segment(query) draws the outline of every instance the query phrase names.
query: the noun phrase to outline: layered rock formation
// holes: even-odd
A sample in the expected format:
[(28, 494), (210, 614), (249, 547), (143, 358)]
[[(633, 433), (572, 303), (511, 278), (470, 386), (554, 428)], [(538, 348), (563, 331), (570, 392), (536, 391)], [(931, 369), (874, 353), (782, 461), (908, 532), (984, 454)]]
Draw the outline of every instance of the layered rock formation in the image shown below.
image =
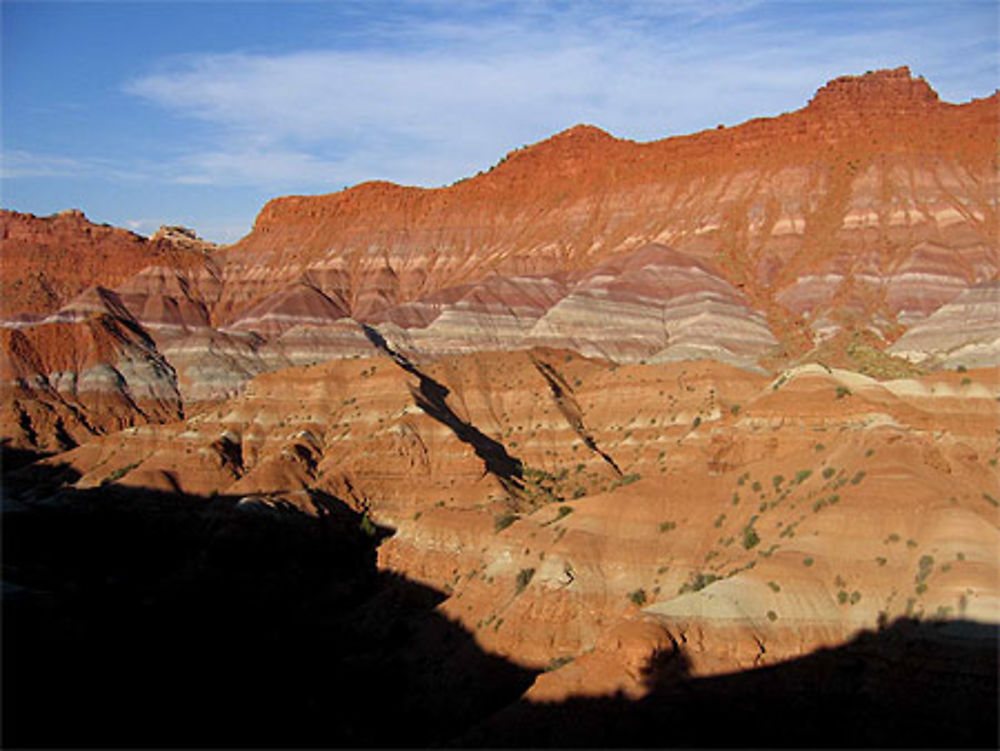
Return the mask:
[(0, 430), (6, 440), (17, 446), (29, 446), (48, 451), (68, 449), (97, 435), (142, 422), (173, 420), (183, 416), (183, 406), (174, 369), (115, 294), (101, 288), (84, 293), (58, 312), (31, 324), (1, 329), (3, 358), (0, 362), (0, 395), (4, 409), (0, 415)]
[(0, 237), (2, 244), (0, 255), (0, 309), (5, 319), (21, 315), (29, 321), (34, 315), (52, 313), (80, 293), (96, 285), (113, 288), (125, 282), (148, 266), (160, 264), (178, 268), (189, 268), (197, 265), (202, 254), (189, 252), (163, 237), (149, 240), (126, 230), (91, 223), (80, 210), (66, 210), (48, 218), (4, 210), (0, 214)]
[(112, 485), (124, 493), (223, 499), (241, 513), (330, 513), (317, 499), (350, 506), (367, 534), (383, 529), (379, 567), (440, 596), (433, 612), (485, 652), (509, 660), (529, 703), (618, 693), (639, 700), (651, 691), (648, 668), (665, 654), (681, 655), (687, 677), (775, 665), (900, 617), (1000, 622), (1000, 493), (997, 197), (997, 96), (960, 105), (942, 103), (925, 82), (900, 69), (833, 80), (801, 111), (691, 136), (637, 145), (584, 125), (512, 153), (486, 173), (435, 191), (370, 182), (329, 196), (281, 198), (264, 206), (251, 233), (232, 247), (214, 248), (182, 228), (166, 228), (150, 239), (89, 223), (77, 212), (43, 219), (5, 211), (0, 436), (8, 447), (60, 453), (22, 470), (16, 504), (37, 509)]
[[(492, 275), (536, 277), (587, 269), (654, 241), (712, 263), (730, 283), (743, 285), (752, 307), (762, 309), (779, 339), (801, 348), (844, 327), (869, 327), (890, 342), (905, 326), (970, 285), (996, 277), (996, 96), (959, 106), (941, 103), (928, 85), (903, 68), (832, 81), (801, 111), (732, 128), (644, 144), (622, 141), (590, 126), (575, 127), (544, 142), (512, 153), (490, 171), (447, 188), (425, 191), (372, 182), (330, 196), (278, 198), (262, 210), (253, 232), (225, 253), (230, 282), (219, 306), (220, 320), (235, 320), (263, 291), (280, 288), (306, 274), (326, 294), (359, 320), (379, 320), (385, 308), (423, 298), (436, 290), (487, 281)], [(899, 281), (927, 273), (920, 305), (900, 291)], [(261, 266), (277, 270), (267, 282), (238, 280)], [(952, 258), (942, 270), (931, 257), (936, 246)]]
[(440, 300), (410, 327), (406, 315), (395, 312), (401, 308), (408, 314), (416, 306), (404, 305), (387, 312), (388, 323), (379, 324), (380, 331), (407, 351), (429, 354), (527, 348), (536, 346), (568, 348), (585, 355), (623, 362), (645, 359), (655, 361), (705, 358), (736, 362), (751, 367), (779, 346), (761, 315), (750, 310), (743, 295), (697, 258), (657, 245), (650, 245), (596, 265), (592, 270), (555, 276), (495, 276), (456, 291), (457, 300)]
[[(328, 196), (278, 198), (263, 208), (251, 233), (231, 248), (215, 248), (184, 228), (164, 227), (151, 239), (90, 223), (77, 211), (42, 219), (12, 212), (2, 215), (5, 325), (23, 327), (59, 310), (95, 283), (115, 292), (131, 320), (144, 330), (177, 373), (177, 385), (189, 409), (235, 393), (254, 375), (288, 366), (372, 353), (360, 324), (372, 325), (404, 352), (427, 355), (554, 345), (620, 362), (712, 358), (764, 370), (804, 357), (838, 359), (834, 350), (857, 334), (881, 351), (915, 326), (913, 335), (888, 350), (926, 367), (995, 362), (995, 346), (982, 339), (998, 320), (994, 285), (998, 275), (996, 126), (998, 95), (961, 105), (942, 103), (926, 82), (901, 68), (832, 80), (800, 112), (646, 144), (619, 140), (592, 126), (579, 126), (509, 154), (491, 170), (449, 187), (429, 190), (371, 182)], [(963, 334), (926, 334), (959, 319), (944, 307), (966, 293), (977, 301), (961, 315)], [(965, 344), (976, 351), (963, 360), (955, 354)]]
[(995, 363), (1000, 359), (1000, 283), (992, 281), (970, 287), (912, 327), (889, 348), (889, 352), (917, 362), (934, 361), (953, 367), (975, 367)]
[[(1000, 543), (996, 368), (880, 382), (851, 372), (807, 365), (770, 378), (712, 362), (616, 366), (554, 349), (526, 352), (465, 355), (423, 363), (397, 355), (334, 362), (259, 376), (239, 398), (183, 422), (134, 427), (46, 461), (72, 469), (80, 489), (112, 481), (126, 486), (225, 496), (280, 506), (305, 489), (338, 498), (395, 531), (379, 550), (380, 566), (448, 594), (438, 610), (473, 634), (483, 648), (537, 668), (578, 658), (565, 683), (544, 682), (546, 699), (575, 692), (584, 676), (591, 692), (643, 693), (638, 667), (671, 640), (682, 644), (692, 673), (704, 675), (774, 663), (848, 638), (882, 620), (906, 615), (1000, 621), (1000, 572), (994, 552)], [(636, 619), (654, 625), (632, 633)]]
[(183, 400), (176, 367), (185, 360), (166, 356), (162, 344), (197, 332), (211, 332), (207, 309), (218, 288), (209, 245), (184, 234), (180, 245), (164, 234), (150, 240), (126, 231), (93, 224), (79, 211), (69, 211), (47, 218), (4, 211), (0, 216), (4, 238), (0, 255), (4, 288), (2, 412), (3, 437), (11, 444), (50, 451), (71, 447), (94, 435), (149, 421), (158, 422), (183, 416)]

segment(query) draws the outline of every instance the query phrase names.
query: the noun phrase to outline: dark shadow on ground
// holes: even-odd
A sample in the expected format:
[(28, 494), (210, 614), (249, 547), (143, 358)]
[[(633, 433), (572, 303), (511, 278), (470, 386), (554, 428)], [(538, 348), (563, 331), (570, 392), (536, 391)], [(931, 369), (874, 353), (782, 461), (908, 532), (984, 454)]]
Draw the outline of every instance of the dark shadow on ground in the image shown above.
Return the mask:
[(682, 651), (657, 654), (646, 673), (650, 694), (637, 702), (619, 697), (571, 699), (557, 704), (533, 704), (520, 698), (537, 673), (481, 650), (470, 633), (435, 610), (444, 593), (376, 570), (374, 545), (384, 530), (369, 535), (358, 514), (333, 496), (312, 494), (315, 516), (290, 505), (238, 504), (237, 499), (182, 496), (112, 485), (87, 491), (56, 487), (75, 475), (64, 467), (33, 464), (5, 476), (3, 543), (3, 743), (4, 747), (419, 747), (447, 745), (493, 747), (997, 747), (997, 628), (976, 623), (901, 620), (842, 645), (772, 667), (709, 678), (692, 678)]
[(51, 455), (51, 453), (40, 452), (35, 450), (19, 448), (9, 445), (9, 439), (0, 440), (0, 475), (6, 475), (31, 464), (39, 460)]
[(600, 698), (573, 698), (559, 703), (537, 704), (521, 700), (452, 742), (459, 747), (682, 748), (997, 748), (998, 739), (998, 626), (967, 621), (928, 622), (902, 618), (876, 631), (865, 631), (846, 644), (768, 667), (706, 678), (691, 678), (683, 652), (666, 652), (654, 658), (644, 677), (649, 693), (638, 701), (620, 695)]
[(65, 468), (33, 465), (5, 477), (3, 528), (3, 747), (330, 747), (439, 745), (518, 698), (531, 683), (536, 673), (479, 650), (470, 634), (435, 611), (443, 593), (376, 569), (375, 543), (387, 530), (372, 530), (345, 504), (330, 496), (313, 494), (314, 516), (289, 505), (238, 504), (236, 498), (183, 496), (112, 485), (87, 491), (62, 488), (40, 502), (37, 487), (74, 478)]

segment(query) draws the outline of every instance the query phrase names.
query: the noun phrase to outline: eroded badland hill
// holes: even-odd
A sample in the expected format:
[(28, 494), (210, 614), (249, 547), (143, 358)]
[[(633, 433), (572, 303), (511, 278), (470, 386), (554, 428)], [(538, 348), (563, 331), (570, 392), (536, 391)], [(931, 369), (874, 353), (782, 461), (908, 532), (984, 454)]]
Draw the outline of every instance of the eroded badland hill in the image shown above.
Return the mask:
[(264, 206), (251, 233), (231, 247), (215, 247), (176, 227), (148, 239), (91, 223), (76, 211), (47, 218), (2, 212), (3, 307), (0, 434), (4, 440), (5, 732), (13, 745), (884, 745), (989, 745), (997, 743), (997, 628), (1000, 618), (1000, 258), (997, 217), (999, 97), (945, 104), (925, 81), (903, 68), (832, 80), (799, 112), (648, 144), (620, 140), (592, 126), (576, 126), (449, 187), (430, 190), (369, 182), (329, 196), (279, 198)]

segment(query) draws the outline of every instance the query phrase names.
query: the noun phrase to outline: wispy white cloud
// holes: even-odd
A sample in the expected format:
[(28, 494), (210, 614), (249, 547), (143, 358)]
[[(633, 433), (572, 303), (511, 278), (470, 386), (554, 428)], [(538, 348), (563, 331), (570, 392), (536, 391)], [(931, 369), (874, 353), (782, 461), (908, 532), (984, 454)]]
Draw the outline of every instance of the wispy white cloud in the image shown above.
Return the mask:
[(307, 152), (276, 148), (252, 148), (197, 152), (183, 157), (168, 166), (166, 178), (172, 182), (190, 185), (271, 184), (277, 186), (285, 186), (297, 183), (315, 183), (329, 180), (331, 173), (338, 169), (338, 163), (323, 160)]
[(84, 166), (78, 158), (34, 154), (23, 150), (4, 151), (0, 163), (0, 175), (7, 179), (29, 177), (53, 177), (64, 176), (81, 172)]
[(13, 149), (4, 151), (0, 160), (0, 177), (5, 179), (24, 178), (107, 178), (117, 180), (133, 180), (147, 178), (148, 174), (136, 166), (101, 158), (71, 156), (36, 152), (25, 150)]
[(129, 218), (124, 221), (125, 226), (134, 232), (147, 235), (154, 231), (158, 225), (154, 220), (142, 218), (141, 219)]
[[(194, 118), (216, 128), (216, 144), (187, 154), (168, 167), (175, 180), (197, 184), (340, 185), (375, 178), (427, 185), (446, 183), (495, 162), (505, 151), (583, 121), (595, 124), (621, 137), (648, 140), (796, 108), (821, 84), (835, 75), (909, 63), (920, 73), (920, 61), (947, 69), (956, 44), (947, 35), (947, 16), (930, 28), (925, 13), (907, 16), (891, 3), (859, 25), (838, 14), (837, 6), (815, 5), (831, 16), (828, 22), (791, 22), (779, 13), (761, 13), (755, 0), (708, 3), (687, 0), (672, 3), (644, 2), (572, 5), (557, 12), (547, 3), (520, 3), (513, 12), (493, 13), (488, 3), (476, 17), (442, 18), (375, 28), (372, 45), (354, 49), (310, 50), (277, 55), (235, 53), (183, 57), (164, 62), (159, 70), (128, 82), (126, 91), (179, 115)], [(979, 57), (989, 57), (989, 29), (977, 40), (966, 40), (970, 50), (980, 43)], [(788, 3), (788, 9), (802, 16), (809, 6)]]
[[(509, 150), (540, 140), (581, 121), (594, 124), (620, 137), (646, 141), (800, 108), (818, 87), (834, 76), (908, 64), (951, 102), (988, 94), (996, 87), (999, 7), (995, 0), (872, 0), (845, 2), (835, 0), (515, 0), (339, 0), (335, 3), (273, 4), (275, 24), (288, 22), (285, 34), (263, 33), (273, 5), (253, 4), (255, 20), (230, 39), (222, 26), (212, 27), (212, 53), (124, 60), (80, 87), (78, 99), (45, 93), (71, 72), (56, 66), (19, 90), (34, 92), (27, 110), (4, 92), (5, 144), (0, 167), (6, 204), (42, 212), (78, 205), (116, 224), (134, 216), (137, 230), (149, 233), (162, 223), (190, 224), (211, 239), (231, 240), (250, 227), (254, 213), (267, 198), (284, 193), (328, 192), (371, 178), (428, 186), (447, 184), (494, 164)], [(122, 70), (137, 71), (129, 81), (119, 79)], [(123, 6), (123, 30), (130, 16)]]

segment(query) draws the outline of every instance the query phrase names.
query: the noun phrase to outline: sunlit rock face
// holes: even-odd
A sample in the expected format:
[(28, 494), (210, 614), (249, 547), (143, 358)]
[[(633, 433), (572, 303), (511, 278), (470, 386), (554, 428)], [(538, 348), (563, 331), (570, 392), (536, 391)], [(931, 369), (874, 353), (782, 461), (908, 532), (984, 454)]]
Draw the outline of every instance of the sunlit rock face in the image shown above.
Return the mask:
[(570, 348), (589, 356), (604, 357), (613, 361), (707, 359), (755, 361), (778, 345), (761, 314), (751, 311), (742, 294), (699, 259), (655, 244), (605, 263), (585, 275), (560, 302), (547, 312), (534, 327), (528, 340), (531, 345)]
[(582, 354), (622, 362), (708, 357), (751, 364), (778, 346), (762, 315), (751, 310), (742, 294), (698, 258), (652, 244), (604, 262), (588, 272), (550, 276), (491, 277), (481, 283), (454, 290), (454, 300), (437, 300), (433, 319), (425, 326), (404, 326), (409, 322), (424, 323), (420, 317), (407, 317), (414, 306), (404, 306), (400, 315), (390, 310), (379, 329), (410, 352), (448, 354), (498, 349), (520, 349), (538, 346), (571, 349)]
[(161, 265), (182, 269), (193, 269), (203, 264), (211, 244), (206, 243), (193, 249), (190, 244), (181, 247), (164, 238), (149, 239), (125, 230), (90, 222), (80, 210), (70, 210), (46, 217), (0, 209), (0, 313), (5, 319), (27, 314), (42, 315), (54, 312), (91, 286), (116, 288), (147, 267)]
[(955, 298), (913, 326), (888, 349), (892, 353), (919, 363), (928, 362), (947, 367), (980, 367), (1000, 362), (1000, 283), (993, 281), (968, 288)]
[(445, 593), (440, 612), (469, 632), (484, 649), (540, 668), (575, 658), (536, 684), (533, 695), (552, 701), (577, 693), (644, 695), (641, 669), (657, 650), (681, 642), (693, 675), (711, 675), (773, 664), (842, 642), (879, 621), (909, 616), (1000, 622), (997, 498), (997, 367), (881, 381), (817, 363), (791, 368), (775, 377), (712, 361), (615, 364), (561, 348), (427, 356), (377, 354), (261, 374), (235, 396), (195, 415), (100, 436), (48, 461), (73, 468), (79, 488), (98, 485), (121, 469), (120, 484), (226, 497), (282, 507), (306, 489), (340, 498), (395, 531), (379, 548), (379, 566)]
[(183, 402), (174, 369), (142, 327), (126, 312), (116, 294), (102, 290), (83, 294), (58, 312), (28, 325), (3, 327), (0, 333), (4, 356), (0, 361), (0, 392), (3, 396), (0, 423), (4, 438), (16, 446), (30, 446), (49, 451), (68, 448), (96, 436), (132, 425), (179, 419), (183, 414)]
[[(724, 686), (703, 707), (713, 722), (720, 706), (785, 733), (786, 716), (767, 723), (755, 710), (779, 695), (797, 702), (816, 681), (830, 687), (833, 727), (844, 727), (843, 697), (863, 697), (857, 717), (876, 717), (874, 742), (926, 741), (926, 731), (884, 732), (881, 709), (919, 692), (938, 712), (944, 696), (967, 713), (927, 713), (944, 745), (997, 745), (966, 720), (996, 710), (996, 652), (978, 648), (1000, 621), (1000, 291), (997, 239), (997, 96), (956, 106), (941, 102), (927, 83), (900, 69), (832, 80), (798, 113), (641, 145), (582, 125), (510, 154), (489, 172), (435, 191), (369, 182), (330, 196), (278, 198), (264, 206), (251, 233), (230, 248), (213, 248), (182, 228), (166, 228), (151, 239), (90, 223), (76, 211), (48, 218), (0, 213), (0, 440), (26, 463), (4, 508), (41, 515), (36, 540), (51, 542), (48, 514), (117, 498), (141, 521), (139, 535), (163, 531), (163, 499), (195, 523), (175, 567), (172, 547), (152, 548), (170, 629), (180, 623), (174, 603), (194, 589), (201, 619), (208, 591), (229, 597), (233, 575), (250, 590), (281, 590), (280, 603), (228, 621), (243, 635), (231, 662), (259, 675), (255, 637), (269, 634), (285, 677), (315, 663), (324, 692), (282, 693), (278, 706), (306, 709), (323, 733), (331, 726), (331, 666), (320, 643), (302, 642), (303, 660), (289, 660), (286, 648), (306, 633), (334, 634), (361, 705), (393, 686), (401, 701), (373, 702), (379, 717), (404, 705), (434, 731), (422, 699), (450, 718), (473, 690), (488, 694), (469, 736), (426, 736), (452, 745), (496, 745), (497, 739), (566, 741), (546, 711), (555, 702), (623, 702), (664, 724), (654, 746), (677, 740), (667, 710), (698, 686)], [(77, 557), (40, 589), (48, 548), (3, 572), (46, 620), (61, 592), (87, 610), (125, 588), (136, 607), (107, 609), (118, 627), (125, 611), (159, 623), (146, 583), (100, 545), (102, 529), (82, 544), (100, 575), (79, 577)], [(380, 589), (368, 600), (324, 560), (356, 537)], [(313, 546), (275, 532), (278, 522), (321, 522)], [(226, 535), (229, 518), (268, 532), (259, 538)], [(331, 587), (322, 598), (302, 598), (292, 579)], [(190, 704), (218, 716), (213, 699), (213, 683)], [(291, 556), (284, 576), (268, 564), (270, 551)], [(49, 672), (41, 672), (37, 706), (48, 708)], [(502, 666), (514, 667), (518, 680), (496, 693)], [(116, 526), (109, 532), (131, 552), (143, 547)], [(786, 685), (774, 694), (757, 692), (759, 677)], [(242, 565), (213, 569), (235, 546)], [(889, 686), (895, 690), (884, 705), (862, 703)], [(300, 681), (263, 681), (265, 693)], [(669, 688), (662, 707), (641, 703)], [(587, 710), (563, 715), (577, 729)], [(705, 740), (692, 721), (691, 746)], [(69, 619), (74, 654), (81, 636)]]
[[(191, 408), (235, 395), (258, 373), (374, 352), (361, 326), (371, 325), (403, 352), (427, 356), (551, 346), (622, 363), (715, 359), (758, 371), (783, 366), (862, 334), (870, 345), (928, 367), (996, 362), (996, 346), (987, 340), (992, 319), (988, 286), (998, 278), (996, 130), (998, 95), (957, 105), (942, 102), (926, 81), (902, 68), (831, 80), (802, 110), (733, 127), (641, 144), (620, 139), (585, 124), (512, 152), (484, 173), (441, 189), (417, 189), (373, 181), (329, 195), (276, 198), (263, 207), (250, 234), (230, 247), (215, 247), (185, 228), (165, 227), (151, 239), (89, 222), (76, 210), (45, 218), (2, 212), (3, 326), (23, 331), (44, 320), (78, 320), (97, 286), (116, 296), (107, 314), (147, 336), (173, 372), (183, 404)], [(942, 327), (967, 330), (950, 340)]]
[[(559, 276), (520, 276), (506, 277), (494, 276), (476, 284), (452, 290), (454, 300), (436, 302), (434, 318), (424, 326), (406, 328), (401, 334), (415, 351), (453, 353), (500, 349), (516, 349), (525, 347), (532, 330), (541, 317), (567, 294), (567, 283)], [(412, 306), (399, 306), (404, 309), (400, 315), (390, 311), (387, 316), (390, 327), (405, 328), (394, 322), (399, 321), (405, 324)], [(419, 324), (424, 321), (410, 318)]]
[[(439, 332), (442, 352), (516, 343), (538, 309), (538, 302), (502, 311), (506, 295), (515, 300), (541, 294), (546, 308), (558, 302), (558, 315), (585, 316), (613, 298), (575, 286), (605, 263), (617, 263), (652, 242), (699, 259), (744, 295), (748, 309), (760, 312), (779, 343), (799, 352), (844, 330), (869, 330), (888, 344), (910, 326), (971, 286), (997, 277), (995, 131), (997, 96), (960, 105), (942, 103), (927, 83), (902, 68), (831, 81), (803, 110), (734, 127), (643, 144), (619, 140), (591, 126), (577, 126), (540, 143), (512, 152), (490, 171), (447, 188), (425, 190), (370, 182), (330, 196), (276, 198), (263, 209), (252, 233), (220, 256), (229, 282), (215, 313), (220, 320), (235, 319), (256, 300), (305, 277), (358, 321), (393, 324), (428, 342)], [(618, 354), (653, 348), (647, 336), (638, 347), (623, 342)], [(528, 292), (528, 280), (548, 279), (546, 291)], [(591, 344), (588, 351), (615, 354), (613, 343)], [(639, 315), (622, 299), (623, 317)], [(503, 290), (498, 277), (522, 288)]]

